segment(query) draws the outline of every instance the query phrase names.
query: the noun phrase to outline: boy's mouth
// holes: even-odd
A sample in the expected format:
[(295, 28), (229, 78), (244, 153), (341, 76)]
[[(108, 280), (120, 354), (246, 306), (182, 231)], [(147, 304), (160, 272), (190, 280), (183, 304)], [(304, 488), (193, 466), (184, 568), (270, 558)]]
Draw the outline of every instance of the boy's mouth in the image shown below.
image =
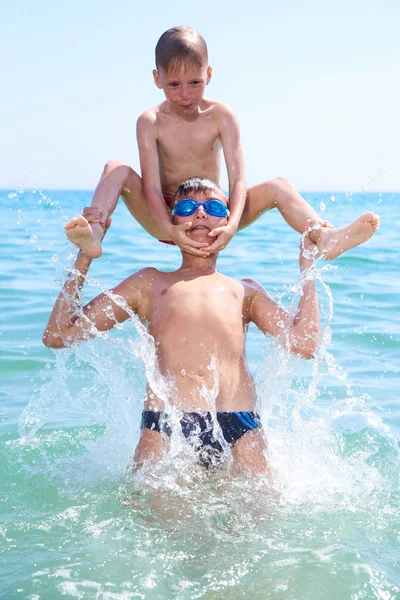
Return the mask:
[(211, 230), (210, 228), (204, 225), (196, 225), (190, 229), (190, 231), (199, 230)]

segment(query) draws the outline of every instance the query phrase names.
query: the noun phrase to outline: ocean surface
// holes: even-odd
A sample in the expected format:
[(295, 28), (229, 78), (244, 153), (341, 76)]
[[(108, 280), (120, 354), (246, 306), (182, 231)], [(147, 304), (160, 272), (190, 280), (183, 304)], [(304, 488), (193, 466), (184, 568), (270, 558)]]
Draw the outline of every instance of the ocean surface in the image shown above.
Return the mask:
[[(400, 598), (400, 509), (399, 478), (400, 402), (399, 398), (400, 344), (400, 194), (372, 193), (305, 194), (317, 211), (340, 227), (367, 210), (379, 213), (382, 227), (370, 241), (331, 262), (317, 262), (317, 281), (321, 302), (323, 338), (317, 358), (311, 362), (285, 357), (258, 330), (250, 328), (247, 346), (249, 364), (257, 382), (262, 418), (269, 442), (269, 457), (273, 472), (273, 490), (260, 481), (233, 476), (227, 468), (209, 474), (196, 470), (177, 446), (157, 468), (133, 479), (128, 468), (138, 437), (146, 370), (152, 369), (136, 322), (128, 322), (108, 335), (56, 353), (44, 347), (41, 338), (49, 313), (75, 252), (64, 236), (62, 225), (91, 201), (89, 191), (30, 191), (19, 189), (0, 192), (2, 229), (0, 241), (1, 286), (0, 525), (0, 599), (56, 600), (60, 598), (95, 599), (157, 599), (392, 600)], [(253, 277), (286, 307), (298, 301), (298, 237), (275, 210), (235, 237), (219, 259), (219, 270), (232, 278)], [(180, 267), (179, 250), (153, 240), (136, 224), (121, 201), (105, 240), (103, 257), (93, 262), (84, 296), (88, 299), (146, 265), (169, 270)]]

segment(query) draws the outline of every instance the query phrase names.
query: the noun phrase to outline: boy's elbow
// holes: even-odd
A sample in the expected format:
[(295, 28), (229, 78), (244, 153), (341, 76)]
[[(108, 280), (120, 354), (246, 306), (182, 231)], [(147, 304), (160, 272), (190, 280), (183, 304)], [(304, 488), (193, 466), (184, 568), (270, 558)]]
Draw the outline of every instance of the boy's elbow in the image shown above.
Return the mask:
[(52, 349), (60, 349), (65, 347), (65, 344), (61, 336), (57, 335), (55, 335), (46, 330), (43, 335), (42, 337), (42, 341), (45, 346)]
[(317, 340), (313, 339), (309, 339), (305, 340), (300, 340), (302, 341), (297, 340), (292, 342), (289, 349), (290, 353), (295, 354), (299, 356), (304, 359), (309, 360), (315, 358), (316, 353), (318, 345)]
[(309, 360), (315, 358), (316, 351), (316, 347), (310, 348), (306, 347), (308, 348), (302, 348), (298, 350), (297, 350), (296, 354), (300, 355), (303, 359)]

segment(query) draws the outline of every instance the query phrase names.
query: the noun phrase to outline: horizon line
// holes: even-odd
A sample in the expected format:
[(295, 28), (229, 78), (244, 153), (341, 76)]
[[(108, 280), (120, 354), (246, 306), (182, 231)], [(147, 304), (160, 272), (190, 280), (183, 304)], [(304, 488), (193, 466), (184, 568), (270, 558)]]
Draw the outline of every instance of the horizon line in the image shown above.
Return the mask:
[[(95, 188), (91, 188), (47, 187), (48, 186), (30, 187), (19, 186), (11, 187), (4, 187), (0, 186), (0, 192), (39, 192), (43, 191), (50, 192), (56, 191), (57, 192), (89, 192), (94, 193)], [(300, 193), (341, 193), (358, 194), (375, 193), (396, 194), (400, 194), (400, 189), (380, 189), (376, 188), (352, 189), (307, 189), (299, 190)], [(227, 193), (225, 189), (223, 193)]]

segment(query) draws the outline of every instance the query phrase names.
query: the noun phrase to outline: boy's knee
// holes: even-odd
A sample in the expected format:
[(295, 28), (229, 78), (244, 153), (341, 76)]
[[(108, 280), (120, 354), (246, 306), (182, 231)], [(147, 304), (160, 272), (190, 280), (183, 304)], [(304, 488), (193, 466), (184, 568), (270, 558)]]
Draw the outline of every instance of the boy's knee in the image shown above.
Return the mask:
[(268, 198), (273, 198), (273, 203), (276, 207), (279, 202), (281, 196), (294, 191), (295, 189), (292, 183), (287, 179), (283, 177), (278, 177), (265, 183), (265, 188), (268, 194)]
[(286, 191), (289, 190), (293, 190), (294, 188), (293, 184), (286, 178), (282, 177), (278, 177), (268, 182), (276, 191), (280, 191), (282, 190)]
[(113, 172), (120, 172), (122, 176), (123, 175), (128, 176), (130, 171), (132, 170), (130, 166), (126, 163), (122, 161), (116, 159), (112, 159), (108, 161), (107, 162), (103, 171), (105, 175), (110, 173)]

